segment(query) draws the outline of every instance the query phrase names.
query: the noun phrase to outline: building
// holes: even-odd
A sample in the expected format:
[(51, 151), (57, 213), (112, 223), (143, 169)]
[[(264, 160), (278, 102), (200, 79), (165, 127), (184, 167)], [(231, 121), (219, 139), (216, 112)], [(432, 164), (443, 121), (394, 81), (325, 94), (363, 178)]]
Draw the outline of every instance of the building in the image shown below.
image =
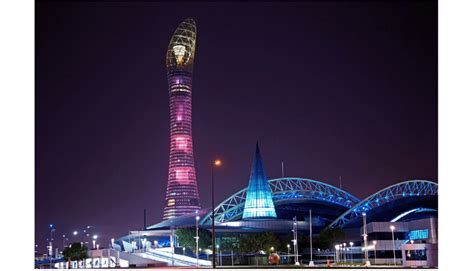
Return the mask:
[(192, 132), (192, 89), (193, 69), (196, 41), (196, 25), (193, 19), (185, 19), (178, 27), (175, 31), (170, 41), (166, 56), (166, 62), (169, 94), (170, 114), (170, 146), (168, 180), (166, 193), (164, 213), (163, 218), (168, 219), (195, 212), (200, 209), (200, 202), (194, 163)]
[[(310, 224), (309, 210), (312, 210), (312, 233), (316, 238), (323, 229), (338, 227), (344, 231), (345, 239), (341, 241), (339, 248), (330, 250), (318, 250), (318, 246), (313, 246), (313, 258), (323, 264), (328, 260), (342, 262), (365, 263), (364, 250), (367, 249), (370, 263), (378, 265), (393, 265), (393, 243), (395, 243), (395, 263), (400, 266), (437, 266), (437, 204), (438, 184), (424, 180), (410, 180), (394, 184), (379, 191), (362, 200), (341, 189), (320, 181), (304, 178), (290, 177), (267, 180), (262, 161), (262, 154), (257, 147), (249, 178), (248, 186), (229, 197), (215, 207), (216, 242), (218, 246), (223, 239), (253, 233), (272, 232), (280, 236), (288, 236), (293, 228), (293, 221), (295, 217), (299, 235), (309, 236)], [(131, 253), (142, 250), (145, 246), (154, 249), (165, 249), (175, 245), (174, 251), (179, 254), (179, 241), (174, 234), (176, 228), (196, 228), (210, 229), (212, 224), (211, 210), (207, 208), (194, 213), (168, 219), (149, 226), (144, 230), (133, 231), (128, 235), (116, 240), (117, 249)], [(250, 208), (255, 208), (254, 217), (244, 217), (249, 197), (261, 203)], [(362, 236), (363, 213), (367, 218), (368, 245), (365, 249)], [(310, 250), (302, 248), (300, 260), (303, 264), (309, 260)], [(231, 264), (231, 253), (219, 251), (223, 256), (222, 262)], [(209, 255), (204, 252), (199, 256), (205, 260)], [(390, 226), (395, 226), (393, 242)], [(285, 256), (287, 251), (279, 251)], [(260, 254), (262, 262), (265, 256)]]
[[(438, 245), (437, 235), (438, 227), (437, 218), (431, 216), (426, 218), (393, 222), (374, 222), (367, 224), (369, 258), (372, 264), (387, 265), (420, 266), (437, 267), (437, 243)], [(360, 233), (364, 233), (362, 227)]]

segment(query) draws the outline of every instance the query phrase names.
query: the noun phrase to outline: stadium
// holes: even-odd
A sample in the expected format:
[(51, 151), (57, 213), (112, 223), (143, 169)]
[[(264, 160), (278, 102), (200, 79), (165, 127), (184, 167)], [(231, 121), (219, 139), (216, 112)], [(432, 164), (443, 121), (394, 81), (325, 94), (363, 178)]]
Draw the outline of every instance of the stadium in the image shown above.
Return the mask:
[[(300, 235), (317, 237), (322, 230), (333, 228), (341, 229), (344, 233), (344, 239), (331, 250), (319, 250), (316, 243), (312, 256), (308, 247), (295, 254), (296, 247), (293, 243), (286, 251), (280, 252), (283, 261), (293, 264), (298, 254), (300, 263), (307, 264), (313, 256), (313, 261), (341, 261), (364, 262), (364, 251), (367, 246), (369, 261), (373, 264), (393, 264), (409, 266), (437, 266), (437, 203), (438, 183), (426, 180), (409, 180), (396, 183), (362, 199), (357, 198), (346, 191), (323, 182), (306, 178), (290, 177), (267, 180), (258, 144), (257, 146), (248, 187), (242, 189), (218, 204), (214, 207), (216, 240), (217, 246), (229, 235), (241, 237), (251, 233), (271, 232), (281, 236), (293, 234), (295, 227)], [(191, 262), (196, 261), (192, 251), (187, 252), (179, 244), (179, 237), (175, 234), (177, 229), (184, 228), (212, 229), (212, 213), (210, 208), (166, 220), (139, 230), (130, 231), (128, 235), (114, 241), (114, 249), (129, 253), (143, 253), (162, 262), (165, 256), (174, 253), (194, 258)], [(247, 254), (241, 256), (238, 252), (218, 251), (218, 263), (225, 265), (235, 264), (236, 260), (243, 257), (239, 262), (245, 264), (259, 264), (258, 257), (262, 257), (261, 264), (265, 264), (265, 253)], [(208, 264), (210, 250), (205, 250), (199, 256), (204, 266)], [(367, 245), (363, 241), (363, 218), (366, 220)], [(240, 238), (236, 238), (236, 251)], [(349, 244), (352, 244), (349, 257)], [(190, 265), (183, 261), (181, 265)]]

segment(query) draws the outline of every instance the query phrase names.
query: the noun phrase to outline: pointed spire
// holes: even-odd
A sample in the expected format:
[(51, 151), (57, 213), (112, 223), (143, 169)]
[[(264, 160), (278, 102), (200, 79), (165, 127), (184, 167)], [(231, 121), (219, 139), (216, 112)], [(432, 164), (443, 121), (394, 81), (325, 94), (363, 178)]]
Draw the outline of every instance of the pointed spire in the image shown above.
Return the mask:
[(243, 219), (251, 219), (276, 218), (276, 214), (272, 197), (271, 189), (270, 189), (264, 169), (259, 147), (258, 143), (257, 141), (255, 155), (251, 171), (246, 197), (245, 205), (243, 215)]

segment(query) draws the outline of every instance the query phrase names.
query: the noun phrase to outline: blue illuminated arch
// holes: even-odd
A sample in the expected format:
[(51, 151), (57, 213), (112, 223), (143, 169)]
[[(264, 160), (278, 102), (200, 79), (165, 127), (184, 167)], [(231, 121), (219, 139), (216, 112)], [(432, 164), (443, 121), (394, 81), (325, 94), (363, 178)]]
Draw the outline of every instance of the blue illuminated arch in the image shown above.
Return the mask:
[(431, 181), (423, 180), (411, 180), (392, 185), (377, 192), (356, 204), (355, 206), (348, 210), (331, 223), (328, 227), (342, 227), (347, 224), (362, 216), (363, 212), (367, 213), (376, 208), (399, 199), (407, 197), (416, 197), (437, 195), (438, 191), (438, 184)]
[[(321, 201), (341, 206), (347, 208), (351, 208), (361, 200), (345, 191), (328, 184), (319, 181), (303, 178), (289, 177), (287, 178), (280, 178), (268, 180), (272, 193), (272, 198), (275, 205), (291, 202), (297, 200), (308, 200)], [(234, 194), (218, 205), (215, 209), (215, 219), (216, 223), (222, 223), (239, 219), (242, 215), (246, 197), (247, 187)], [(202, 224), (211, 224), (211, 211), (199, 222)]]
[(437, 210), (436, 209), (428, 208), (415, 208), (408, 211), (404, 212), (391, 220), (390, 222), (396, 222), (405, 217), (413, 213), (430, 212), (437, 212)]

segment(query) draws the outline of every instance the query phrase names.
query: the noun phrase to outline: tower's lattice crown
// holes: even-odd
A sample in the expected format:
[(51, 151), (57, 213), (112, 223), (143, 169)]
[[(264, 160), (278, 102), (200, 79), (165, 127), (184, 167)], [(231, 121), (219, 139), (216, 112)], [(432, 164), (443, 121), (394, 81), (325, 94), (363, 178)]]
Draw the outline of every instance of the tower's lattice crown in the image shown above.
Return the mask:
[(168, 71), (179, 69), (188, 70), (192, 71), (194, 60), (195, 49), (196, 43), (196, 34), (197, 32), (196, 25), (193, 19), (186, 19), (181, 23), (175, 31), (170, 41), (167, 52), (166, 59), (166, 64)]

